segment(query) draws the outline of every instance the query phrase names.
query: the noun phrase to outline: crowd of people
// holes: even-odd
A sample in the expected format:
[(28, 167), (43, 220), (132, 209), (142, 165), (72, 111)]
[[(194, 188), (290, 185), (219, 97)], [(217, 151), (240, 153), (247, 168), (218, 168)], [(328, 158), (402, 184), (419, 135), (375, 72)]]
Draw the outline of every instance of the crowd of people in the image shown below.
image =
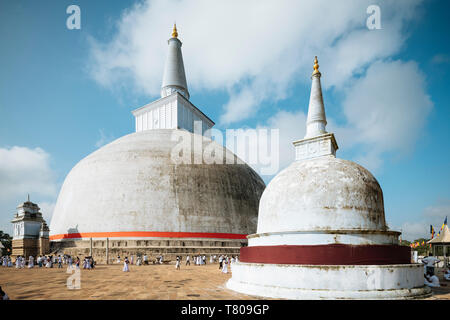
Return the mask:
[[(224, 273), (228, 273), (228, 269), (233, 263), (238, 262), (238, 256), (233, 256), (229, 257), (226, 255), (210, 255), (209, 262), (211, 264), (218, 262), (219, 264), (219, 269)], [(146, 254), (142, 255), (138, 255), (135, 263), (135, 256), (131, 254), (129, 259), (127, 256), (123, 259), (123, 272), (130, 272), (130, 265), (140, 266), (149, 264), (148, 256)], [(197, 266), (206, 265), (207, 263), (207, 259), (206, 255), (195, 255), (193, 256), (187, 255), (185, 265), (191, 265), (191, 263)], [(154, 258), (153, 264), (161, 264), (171, 262), (169, 261), (165, 261), (163, 255), (160, 255)], [(175, 268), (180, 271), (181, 268), (182, 260), (182, 256), (176, 256), (175, 264)], [(121, 264), (122, 262), (120, 255), (118, 255), (116, 261), (117, 264)]]
[[(95, 268), (96, 263), (91, 255), (81, 259), (77, 256), (75, 258), (66, 254), (62, 255), (40, 255), (37, 257), (30, 256), (27, 258), (20, 256), (15, 257), (13, 262), (10, 256), (4, 256), (0, 257), (0, 263), (2, 267), (31, 268), (35, 267), (56, 268), (63, 268), (64, 265), (71, 267), (81, 268), (91, 270)], [(117, 256), (116, 264), (124, 263), (124, 271), (129, 271), (129, 265), (137, 265), (135, 266), (149, 265), (149, 258), (146, 254), (135, 257), (134, 255), (130, 255), (130, 258), (126, 257), (122, 260), (120, 256)], [(238, 256), (216, 255), (210, 255), (209, 260), (210, 265), (219, 262), (219, 269), (226, 273), (228, 272), (228, 265), (238, 261)], [(187, 255), (185, 265), (194, 265), (199, 266), (208, 264), (206, 255), (195, 255), (193, 256)], [(169, 261), (164, 261), (163, 254), (154, 259), (153, 264), (161, 264), (171, 262)], [(175, 265), (177, 269), (181, 269), (182, 260), (182, 256), (176, 256)]]
[[(30, 268), (36, 267), (43, 268), (63, 268), (63, 264), (69, 267), (81, 268), (91, 270), (95, 268), (96, 263), (92, 256), (84, 257), (82, 261), (79, 257), (74, 258), (66, 254), (61, 255), (40, 255), (37, 257), (29, 256), (28, 259), (23, 256), (17, 256), (13, 262), (9, 255), (0, 257), (0, 264), (4, 267), (14, 267), (20, 269), (25, 267)], [(425, 284), (431, 287), (440, 287), (439, 279), (435, 274), (435, 265), (441, 261), (430, 254), (421, 260), (424, 265), (424, 280)], [(213, 264), (218, 262), (219, 270), (224, 273), (228, 273), (233, 263), (238, 262), (238, 256), (218, 255), (210, 255), (208, 263)], [(136, 261), (134, 255), (130, 255), (130, 260), (126, 256), (123, 261), (123, 272), (130, 272), (130, 265), (140, 266), (149, 264), (149, 257), (145, 254), (137, 256)], [(207, 261), (206, 255), (187, 255), (185, 265), (191, 265), (191, 263), (197, 266), (206, 265)], [(181, 270), (182, 256), (176, 256), (175, 266), (177, 270)], [(170, 261), (164, 261), (163, 255), (155, 257), (154, 264), (162, 264)], [(444, 269), (444, 279), (450, 282), (450, 268)], [(121, 259), (118, 255), (116, 263), (121, 263)]]
[(27, 260), (24, 256), (19, 256), (15, 257), (15, 261), (13, 262), (10, 256), (4, 256), (0, 257), (0, 262), (3, 267), (14, 267), (18, 269), (25, 268), (25, 267), (30, 268), (38, 267), (41, 268), (63, 268), (63, 265), (67, 265), (69, 267), (73, 267), (80, 268), (81, 263), (84, 270), (85, 269), (93, 269), (95, 266), (95, 262), (91, 256), (84, 258), (82, 263), (80, 257), (73, 258), (72, 256), (64, 254), (65, 255), (40, 255), (37, 257), (29, 256)]

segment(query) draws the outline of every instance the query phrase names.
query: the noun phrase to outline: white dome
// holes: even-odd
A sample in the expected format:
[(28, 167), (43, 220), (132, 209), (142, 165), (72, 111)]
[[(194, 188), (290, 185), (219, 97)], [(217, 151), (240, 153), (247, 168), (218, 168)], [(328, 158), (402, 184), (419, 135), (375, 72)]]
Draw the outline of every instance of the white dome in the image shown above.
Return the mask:
[[(211, 164), (176, 165), (170, 158), (171, 151), (178, 142), (171, 139), (173, 133), (181, 130), (161, 129), (130, 134), (118, 139), (94, 152), (79, 162), (68, 174), (60, 191), (50, 226), (50, 236), (74, 233), (149, 231), (162, 232), (194, 232), (247, 234), (256, 232), (257, 211), (260, 197), (265, 186), (260, 177), (246, 164)], [(224, 153), (235, 157), (231, 152), (224, 148)], [(203, 147), (212, 141), (203, 141)]]
[(356, 163), (330, 156), (295, 162), (281, 172), (269, 183), (260, 200), (258, 223), (257, 233), (296, 231), (368, 230), (386, 230), (383, 199), (382, 191), (377, 181), (369, 171)]

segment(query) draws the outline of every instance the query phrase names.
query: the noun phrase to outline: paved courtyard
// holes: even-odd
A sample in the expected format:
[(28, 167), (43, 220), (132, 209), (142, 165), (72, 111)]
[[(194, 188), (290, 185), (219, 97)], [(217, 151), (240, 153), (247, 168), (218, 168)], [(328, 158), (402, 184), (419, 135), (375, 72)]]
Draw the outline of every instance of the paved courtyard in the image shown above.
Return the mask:
[[(35, 300), (72, 299), (76, 300), (85, 299), (145, 299), (180, 300), (199, 299), (224, 300), (259, 299), (261, 298), (236, 293), (226, 288), (225, 283), (231, 277), (231, 273), (225, 274), (219, 271), (217, 264), (202, 266), (182, 266), (181, 270), (176, 270), (174, 265), (159, 265), (139, 266), (131, 265), (129, 273), (122, 272), (122, 264), (114, 265), (99, 265), (95, 270), (81, 270), (81, 289), (68, 289), (66, 283), (71, 274), (66, 273), (66, 268), (43, 268), (21, 269), (0, 267), (0, 284), (9, 297), (14, 300), (29, 299)], [(440, 275), (441, 283), (447, 285), (433, 290), (434, 294), (430, 299), (450, 299), (450, 282), (444, 282)]]
[(255, 297), (239, 294), (227, 289), (224, 284), (231, 277), (231, 273), (225, 274), (218, 269), (218, 264), (202, 266), (186, 266), (182, 265), (181, 270), (176, 270), (174, 265), (166, 265), (130, 266), (130, 272), (122, 272), (123, 263), (113, 265), (99, 265), (93, 270), (81, 270), (80, 289), (68, 289), (66, 283), (71, 274), (66, 273), (67, 268), (34, 268), (30, 269), (0, 268), (0, 284), (11, 299), (161, 299), (165, 300), (186, 299), (210, 299), (214, 300), (259, 299)]

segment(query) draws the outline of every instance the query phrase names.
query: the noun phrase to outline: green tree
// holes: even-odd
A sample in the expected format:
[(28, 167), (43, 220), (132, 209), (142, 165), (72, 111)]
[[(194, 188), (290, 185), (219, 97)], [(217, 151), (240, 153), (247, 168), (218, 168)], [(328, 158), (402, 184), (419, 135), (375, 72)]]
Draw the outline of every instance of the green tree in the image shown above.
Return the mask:
[(417, 251), (418, 251), (418, 255), (421, 256), (429, 255), (428, 254), (431, 250), (430, 248), (428, 243), (427, 245), (427, 241), (431, 240), (430, 239), (420, 238), (415, 240), (411, 243), (417, 243), (417, 241), (420, 245), (417, 247), (413, 249)]
[(405, 246), (410, 246), (411, 244), (412, 243), (407, 240), (402, 240), (400, 243), (400, 245)]
[(12, 248), (12, 237), (8, 234), (0, 230), (0, 240), (4, 247), (4, 249), (2, 249), (2, 255), (6, 254), (9, 255), (11, 254)]

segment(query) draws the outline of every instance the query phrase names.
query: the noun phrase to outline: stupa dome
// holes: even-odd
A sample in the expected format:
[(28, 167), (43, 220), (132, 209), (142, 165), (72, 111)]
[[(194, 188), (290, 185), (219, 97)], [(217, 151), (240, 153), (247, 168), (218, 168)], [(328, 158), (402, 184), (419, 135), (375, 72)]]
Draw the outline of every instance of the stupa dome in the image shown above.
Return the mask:
[(257, 233), (273, 232), (302, 231), (361, 230), (386, 230), (383, 199), (383, 194), (379, 184), (370, 172), (358, 164), (351, 161), (340, 159), (333, 156), (326, 156), (303, 161), (296, 161), (277, 175), (268, 185), (261, 198), (260, 203)]
[[(216, 238), (221, 238), (220, 234), (245, 235), (256, 232), (257, 215), (259, 200), (265, 186), (260, 177), (247, 164), (176, 164), (171, 158), (171, 153), (178, 141), (171, 138), (172, 134), (181, 131), (177, 129), (155, 129), (135, 133), (124, 136), (101, 148), (81, 160), (70, 172), (64, 182), (59, 195), (51, 222), (50, 235), (53, 240), (65, 238), (120, 236), (120, 232), (127, 237), (152, 236), (141, 232), (159, 232), (168, 233), (165, 237), (171, 237), (179, 233), (201, 233), (218, 234)], [(230, 151), (207, 138), (183, 130), (184, 134), (203, 140), (203, 150), (211, 143), (224, 150), (224, 157), (236, 157)], [(201, 157), (201, 150), (192, 148), (192, 157)], [(70, 236), (78, 234), (82, 236)]]

